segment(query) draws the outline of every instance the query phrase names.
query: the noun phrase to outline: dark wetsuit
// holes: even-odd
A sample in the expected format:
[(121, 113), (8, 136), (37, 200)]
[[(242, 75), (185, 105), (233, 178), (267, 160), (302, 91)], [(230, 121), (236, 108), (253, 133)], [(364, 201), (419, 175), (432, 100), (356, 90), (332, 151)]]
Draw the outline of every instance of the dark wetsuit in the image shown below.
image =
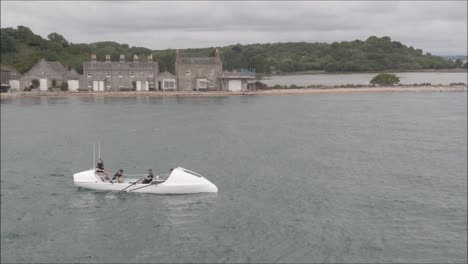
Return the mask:
[(123, 174), (119, 171), (116, 173), (115, 173), (112, 179), (113, 180), (118, 179), (118, 178), (123, 176)]
[(154, 177), (152, 172), (150, 172), (148, 176), (144, 179), (142, 180), (142, 184), (148, 184), (152, 182), (153, 178)]
[(97, 171), (102, 172), (104, 171), (104, 165), (102, 161), (101, 161), (97, 163)]

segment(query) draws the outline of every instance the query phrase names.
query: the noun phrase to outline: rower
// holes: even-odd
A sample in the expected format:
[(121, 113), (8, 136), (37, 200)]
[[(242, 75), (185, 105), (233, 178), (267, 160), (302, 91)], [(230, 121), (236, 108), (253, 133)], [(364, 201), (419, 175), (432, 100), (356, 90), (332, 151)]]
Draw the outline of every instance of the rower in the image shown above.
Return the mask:
[(99, 158), (96, 168), (96, 172), (103, 181), (108, 181), (110, 180), (109, 173), (104, 167), (103, 159)]
[(116, 173), (114, 175), (111, 181), (112, 184), (112, 180), (118, 179), (117, 180), (117, 182), (120, 183), (124, 183), (123, 169), (122, 171), (122, 169), (118, 169), (120, 170)]
[(99, 158), (96, 168), (96, 172), (104, 172), (104, 164), (102, 159), (100, 158)]
[(148, 184), (152, 182), (153, 181), (153, 177), (154, 177), (152, 169), (149, 169), (148, 171), (148, 175), (142, 180), (142, 184)]

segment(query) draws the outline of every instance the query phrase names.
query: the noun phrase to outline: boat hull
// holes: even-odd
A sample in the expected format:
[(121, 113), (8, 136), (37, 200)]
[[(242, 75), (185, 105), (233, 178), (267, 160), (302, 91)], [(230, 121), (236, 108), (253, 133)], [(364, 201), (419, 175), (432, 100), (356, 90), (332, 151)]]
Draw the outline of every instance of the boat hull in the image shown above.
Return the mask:
[(147, 184), (133, 184), (130, 182), (134, 182), (138, 179), (128, 179), (123, 183), (116, 183), (104, 182), (95, 174), (94, 170), (89, 170), (74, 174), (74, 184), (78, 187), (100, 191), (114, 191), (118, 192), (124, 189), (127, 192), (161, 194), (181, 194), (204, 193), (214, 193), (218, 192), (218, 188), (212, 183), (202, 176), (198, 174), (200, 176), (185, 175), (187, 170), (179, 167), (175, 169), (168, 178), (167, 180), (161, 183)]

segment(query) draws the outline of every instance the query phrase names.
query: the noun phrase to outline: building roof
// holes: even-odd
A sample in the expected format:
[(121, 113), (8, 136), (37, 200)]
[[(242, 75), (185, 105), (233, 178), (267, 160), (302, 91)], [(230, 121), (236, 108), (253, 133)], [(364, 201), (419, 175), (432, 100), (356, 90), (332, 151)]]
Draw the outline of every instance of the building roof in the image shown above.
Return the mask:
[(182, 63), (187, 64), (214, 64), (218, 62), (216, 57), (182, 57), (181, 60)]
[(6, 71), (18, 73), (17, 72), (15, 69), (11, 67), (6, 65), (0, 64), (0, 68), (2, 71)]
[(255, 79), (255, 72), (246, 70), (241, 70), (243, 71), (224, 71), (220, 77), (220, 78), (231, 79)]
[(158, 79), (175, 79), (175, 75), (172, 74), (172, 73), (165, 71), (163, 72), (158, 75)]
[(100, 61), (88, 61), (83, 64), (87, 66), (87, 69), (94, 70), (99, 69), (97, 70), (117, 69), (121, 69), (123, 70), (135, 68), (137, 69), (143, 67), (154, 67), (154, 69), (158, 69), (159, 68), (158, 63), (157, 61), (138, 61), (140, 62), (126, 61), (121, 62), (119, 61), (112, 61), (108, 62)]
[(68, 73), (68, 71), (60, 62), (56, 61), (46, 61), (43, 59), (45, 63), (49, 64), (50, 68), (57, 72), (64, 73)]
[(72, 69), (69, 73), (68, 71), (68, 79), (79, 79), (80, 77), (80, 75), (74, 70), (76, 69)]
[(50, 70), (47, 71), (47, 76), (51, 76), (53, 75), (57, 76), (57, 78), (62, 78), (67, 77), (69, 73), (68, 69), (59, 62), (57, 61), (46, 61), (44, 58), (38, 61), (32, 68), (21, 77), (21, 79), (28, 79), (34, 77), (38, 77), (38, 70), (46, 68)]

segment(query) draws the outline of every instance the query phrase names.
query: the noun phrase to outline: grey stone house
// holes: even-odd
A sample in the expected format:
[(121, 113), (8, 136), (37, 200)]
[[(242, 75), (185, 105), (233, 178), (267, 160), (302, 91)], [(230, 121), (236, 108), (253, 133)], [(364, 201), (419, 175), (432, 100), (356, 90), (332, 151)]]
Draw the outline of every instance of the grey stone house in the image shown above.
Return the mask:
[(221, 61), (218, 48), (217, 50), (216, 48), (215, 57), (182, 57), (178, 50), (176, 52), (176, 59), (175, 66), (177, 90), (183, 90), (188, 91), (197, 90), (195, 91), (204, 90), (221, 90), (219, 78), (222, 73), (222, 61)]
[(159, 73), (159, 68), (158, 63), (153, 61), (152, 55), (149, 55), (147, 61), (140, 61), (137, 55), (135, 54), (132, 62), (125, 61), (125, 56), (120, 54), (120, 61), (111, 61), (110, 55), (106, 55), (106, 61), (96, 61), (96, 54), (92, 54), (90, 62), (85, 62), (83, 65), (83, 88), (95, 91), (111, 91), (128, 90), (145, 91), (157, 89), (155, 81)]
[(49, 89), (55, 82), (55, 86), (60, 87), (62, 82), (67, 82), (69, 73), (71, 73), (59, 62), (55, 61), (51, 62), (44, 59), (42, 59), (35, 65), (26, 73), (20, 78), (20, 89), (22, 90), (26, 87), (30, 87), (32, 84), (32, 80), (37, 79), (40, 84), (39, 88), (41, 91), (45, 91)]

